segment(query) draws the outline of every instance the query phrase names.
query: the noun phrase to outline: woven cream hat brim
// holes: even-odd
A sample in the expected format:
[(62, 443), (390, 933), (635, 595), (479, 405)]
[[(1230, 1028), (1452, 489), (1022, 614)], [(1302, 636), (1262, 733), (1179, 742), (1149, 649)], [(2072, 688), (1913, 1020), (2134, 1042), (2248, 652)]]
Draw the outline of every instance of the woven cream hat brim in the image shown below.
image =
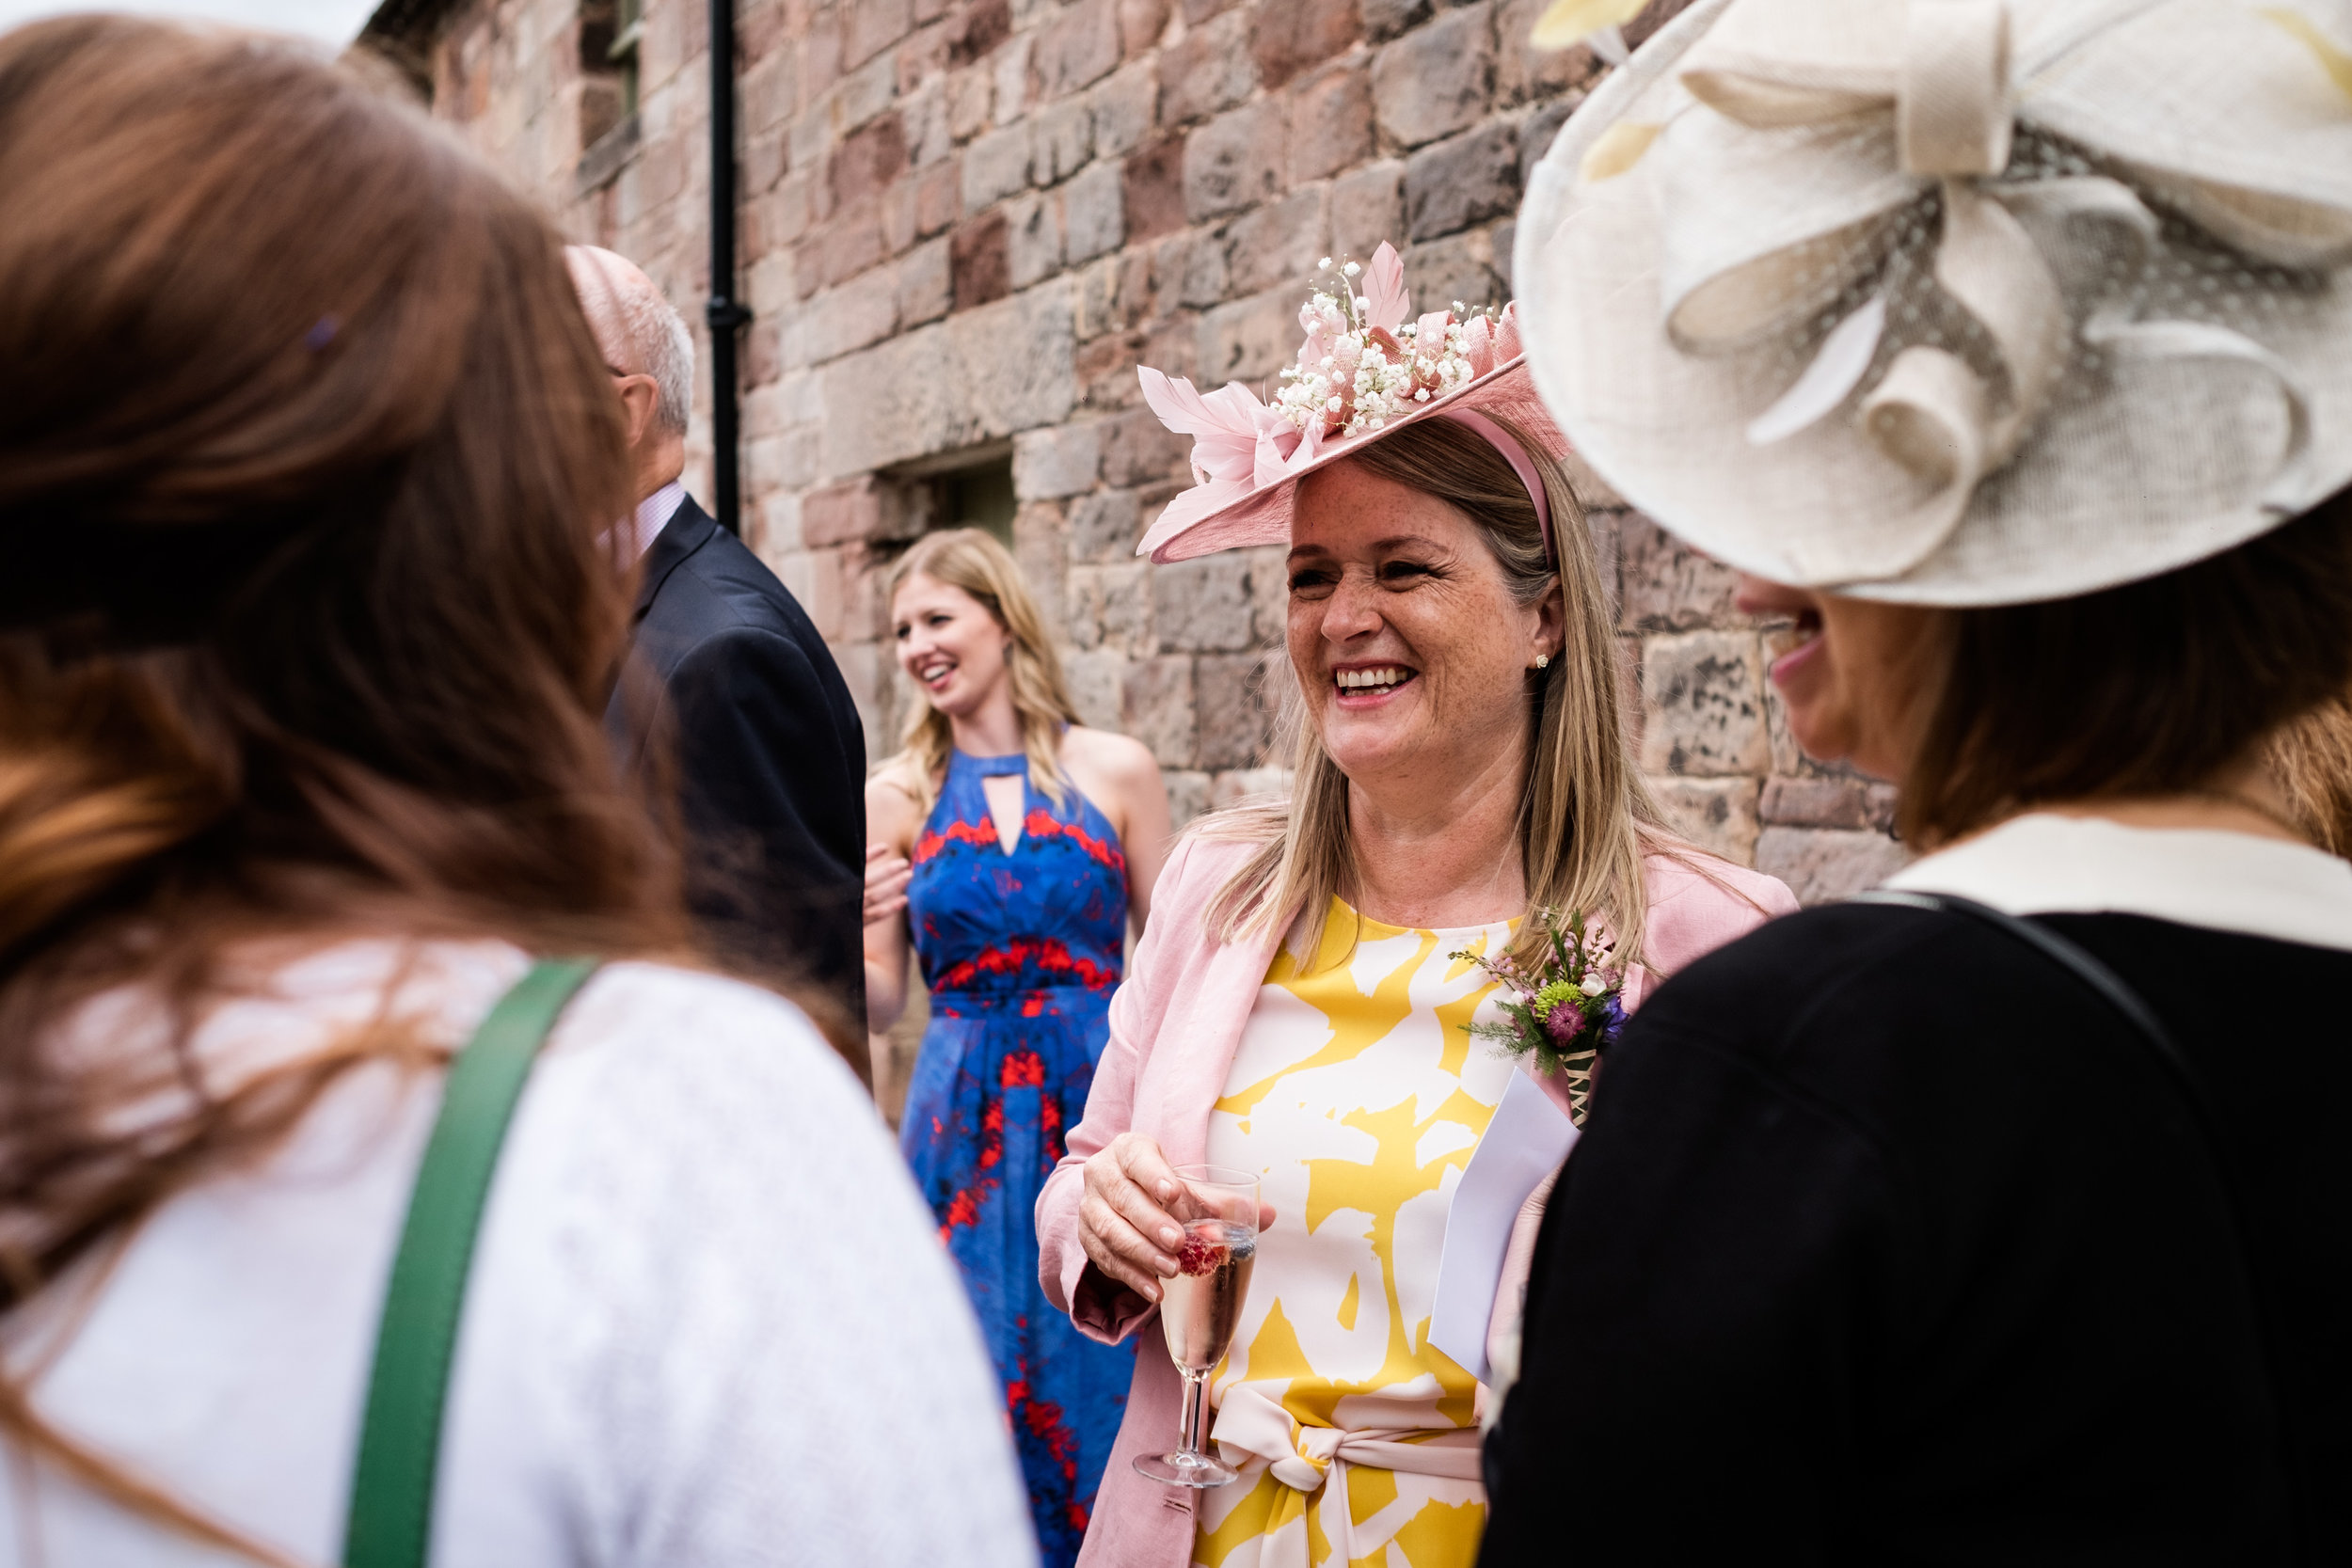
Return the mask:
[[(2352, 95), (2326, 69), (2328, 15), (2265, 15), (2220, 0), (2052, 0), (2007, 10), (1972, 0), (1705, 0), (1665, 26), (1579, 109), (1533, 174), (1514, 255), (1521, 332), (1534, 381), (1580, 455), (1629, 500), (1700, 549), (1758, 576), (1875, 599), (1984, 606), (2069, 596), (2162, 573), (2263, 533), (2352, 481)], [(1918, 297), (1967, 330), (1916, 328)], [(1858, 372), (1833, 376), (1840, 330)], [(1965, 75), (1993, 83), (1994, 114)]]

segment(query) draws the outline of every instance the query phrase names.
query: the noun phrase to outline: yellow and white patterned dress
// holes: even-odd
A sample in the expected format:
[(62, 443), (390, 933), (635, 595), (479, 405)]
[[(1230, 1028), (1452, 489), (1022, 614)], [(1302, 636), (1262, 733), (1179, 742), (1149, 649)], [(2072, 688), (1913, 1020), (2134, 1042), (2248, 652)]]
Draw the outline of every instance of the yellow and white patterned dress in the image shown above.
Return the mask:
[(1471, 1037), (1464, 1024), (1501, 1019), (1489, 1000), (1494, 982), (1451, 952), (1500, 950), (1510, 939), (1509, 924), (1451, 930), (1401, 929), (1364, 919), (1336, 898), (1312, 963), (1278, 952), (1245, 1030), (1207, 1135), (1207, 1161), (1259, 1173), (1276, 1220), (1260, 1238), (1255, 1270), (1231, 1353), (1212, 1376), (1216, 1436), (1243, 1479), (1201, 1494), (1193, 1561), (1204, 1568), (1471, 1567), (1486, 1518), (1476, 1465), (1476, 1385), (1470, 1373), (1426, 1341), (1449, 1210), (1454, 1189), (1515, 1069), (1492, 1042)]

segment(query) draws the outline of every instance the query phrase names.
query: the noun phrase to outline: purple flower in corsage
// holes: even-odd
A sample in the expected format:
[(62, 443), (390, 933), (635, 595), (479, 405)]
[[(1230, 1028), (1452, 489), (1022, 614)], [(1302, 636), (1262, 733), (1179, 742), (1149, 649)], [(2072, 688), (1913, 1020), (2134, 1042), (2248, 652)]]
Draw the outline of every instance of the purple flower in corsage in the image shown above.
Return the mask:
[(1534, 915), (1549, 941), (1551, 956), (1530, 972), (1504, 957), (1492, 959), (1466, 950), (1449, 956), (1481, 968), (1502, 987), (1496, 1002), (1508, 1022), (1464, 1024), (1472, 1036), (1495, 1039), (1513, 1056), (1534, 1054), (1538, 1070), (1562, 1077), (1567, 1089), (1572, 1121), (1581, 1127), (1587, 1117), (1598, 1059), (1622, 1031), (1626, 1016), (1620, 997), (1624, 979), (1610, 944), (1577, 913), (1570, 914), (1565, 931), (1554, 912), (1545, 909)]

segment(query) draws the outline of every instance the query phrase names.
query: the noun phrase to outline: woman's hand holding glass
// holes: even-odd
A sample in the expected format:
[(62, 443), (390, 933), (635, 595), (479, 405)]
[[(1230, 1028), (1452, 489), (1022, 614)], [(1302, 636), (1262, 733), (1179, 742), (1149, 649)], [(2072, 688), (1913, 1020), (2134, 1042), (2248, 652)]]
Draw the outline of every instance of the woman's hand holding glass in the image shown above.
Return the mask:
[(1133, 1132), (1121, 1133), (1085, 1164), (1080, 1213), (1081, 1243), (1091, 1264), (1106, 1277), (1155, 1303), (1163, 1298), (1162, 1281), (1176, 1275), (1184, 1230), (1168, 1209), (1180, 1191), (1175, 1174), (1154, 1140)]

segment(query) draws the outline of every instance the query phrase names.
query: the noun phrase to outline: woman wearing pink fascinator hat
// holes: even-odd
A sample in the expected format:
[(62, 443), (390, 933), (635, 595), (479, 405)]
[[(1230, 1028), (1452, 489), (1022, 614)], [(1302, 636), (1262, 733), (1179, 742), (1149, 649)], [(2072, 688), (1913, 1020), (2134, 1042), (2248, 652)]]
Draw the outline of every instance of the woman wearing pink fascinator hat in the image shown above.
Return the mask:
[[(1304, 344), (1271, 403), (1237, 384), (1208, 393), (1144, 368), (1144, 395), (1168, 427), (1192, 436), (1195, 487), (1172, 500), (1140, 547), (1161, 562), (1244, 546), (1288, 546), (1290, 796), (1210, 816), (1173, 851), (1112, 1021), (1085, 1116), (1038, 1202), (1042, 1281), (1083, 1332), (1111, 1342), (1146, 1331), (1123, 1427), (1099, 1495), (1081, 1562), (1169, 1568), (1199, 1560), (1268, 1568), (1371, 1558), (1424, 1568), (1470, 1568), (1483, 1529), (1479, 1415), (1516, 1354), (1517, 1286), (1548, 1173), (1584, 1111), (1597, 1052), (1658, 976), (1794, 906), (1781, 883), (1680, 845), (1665, 832), (1627, 756), (1612, 621), (1590, 541), (1562, 466), (1565, 445), (1528, 383), (1513, 312), (1412, 311), (1396, 252), (1384, 245), (1367, 267), (1342, 266), (1301, 311)], [(1198, 1234), (1209, 1171), (1257, 1190), (1256, 1224)], [(1202, 1352), (1188, 1303), (1221, 1287), (1230, 1310)], [(1180, 1375), (1153, 1316), (1192, 1353)]]

